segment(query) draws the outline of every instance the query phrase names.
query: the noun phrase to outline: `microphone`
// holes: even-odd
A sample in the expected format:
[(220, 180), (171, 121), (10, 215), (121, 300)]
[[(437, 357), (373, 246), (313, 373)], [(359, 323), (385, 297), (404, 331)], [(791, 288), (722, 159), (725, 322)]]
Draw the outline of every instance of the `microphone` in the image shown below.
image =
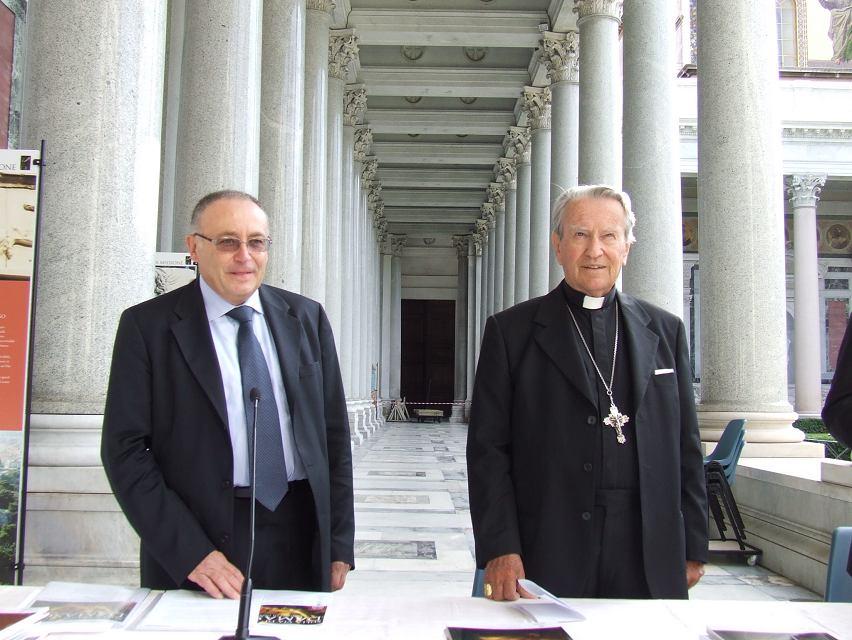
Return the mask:
[(244, 580), (241, 590), (237, 627), (233, 635), (222, 636), (219, 640), (278, 640), (275, 636), (249, 635), (252, 592), (252, 583), (251, 574), (255, 542), (255, 503), (256, 481), (256, 458), (257, 448), (256, 443), (258, 408), (262, 393), (254, 386), (250, 391), (249, 397), (253, 406), (253, 416), (251, 434), (250, 467), (250, 538), (249, 551), (244, 574)]

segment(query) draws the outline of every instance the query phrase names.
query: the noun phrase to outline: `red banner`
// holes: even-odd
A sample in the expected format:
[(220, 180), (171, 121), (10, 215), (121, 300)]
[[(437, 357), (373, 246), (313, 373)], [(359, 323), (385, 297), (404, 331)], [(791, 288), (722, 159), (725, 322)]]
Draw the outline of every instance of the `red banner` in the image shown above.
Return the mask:
[(26, 384), (30, 293), (30, 280), (0, 280), (0, 431), (18, 431), (23, 430), (25, 389)]

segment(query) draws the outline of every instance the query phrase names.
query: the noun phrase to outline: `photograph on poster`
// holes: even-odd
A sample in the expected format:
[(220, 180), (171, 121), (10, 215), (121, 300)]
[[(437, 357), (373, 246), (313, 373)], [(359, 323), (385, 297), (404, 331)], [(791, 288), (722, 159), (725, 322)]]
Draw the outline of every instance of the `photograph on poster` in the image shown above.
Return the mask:
[(36, 224), (35, 210), (37, 197), (36, 186), (36, 176), (9, 172), (0, 172), (0, 279), (30, 279), (33, 268), (34, 243)]
[(155, 256), (155, 271), (154, 294), (158, 296), (178, 288), (196, 279), (197, 266), (188, 253), (157, 252)]

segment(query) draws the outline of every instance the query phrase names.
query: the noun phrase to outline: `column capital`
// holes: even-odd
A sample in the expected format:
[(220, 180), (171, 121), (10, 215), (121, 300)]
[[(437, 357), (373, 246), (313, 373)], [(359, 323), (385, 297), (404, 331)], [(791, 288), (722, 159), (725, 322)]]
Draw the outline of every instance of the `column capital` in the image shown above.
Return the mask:
[(570, 31), (566, 33), (544, 32), (543, 35), (540, 59), (547, 69), (547, 75), (551, 83), (566, 82), (579, 83), (579, 33), (575, 31)]
[(480, 218), (475, 221), (476, 235), (478, 236), (479, 240), (478, 244), (480, 251), (477, 255), (481, 255), (481, 250), (483, 245), (487, 244), (487, 238), (488, 234), (489, 226), (488, 220), (484, 218)]
[(347, 80), (352, 70), (352, 63), (356, 60), (358, 53), (358, 38), (353, 29), (332, 29), (329, 33), (328, 55), (329, 59), (328, 71), (329, 77), (341, 80)]
[(494, 168), (494, 174), (498, 181), (503, 183), (506, 189), (517, 189), (517, 168), (515, 158), (503, 157), (499, 157)]
[(578, 14), (577, 24), (580, 26), (581, 22), (592, 17), (601, 17), (613, 19), (621, 23), (623, 4), (622, 0), (575, 0), (575, 6), (572, 10)]
[(344, 125), (353, 127), (362, 123), (365, 111), (366, 111), (367, 93), (365, 86), (360, 84), (356, 85), (352, 84), (345, 87), (343, 113)]
[(495, 213), (503, 208), (505, 200), (505, 185), (501, 182), (490, 182), (487, 191), (487, 196), (488, 202), (494, 205)]
[(368, 180), (366, 174), (364, 177), (367, 190), (367, 197), (368, 207), (375, 212), (380, 204), (381, 211), (383, 212), (384, 206), (382, 195), (382, 183), (375, 179), (375, 171), (373, 171), (372, 178)]
[(373, 156), (366, 156), (363, 161), (363, 166), (361, 175), (363, 184), (365, 188), (370, 188), (376, 176), (378, 168), (378, 159)]
[(372, 131), (369, 127), (360, 127), (355, 129), (355, 149), (354, 154), (356, 161), (364, 163), (369, 154), (369, 152), (373, 142)]
[(470, 235), (470, 257), (481, 257), (483, 248), (483, 237), (479, 231), (478, 231)]
[(825, 174), (799, 174), (789, 176), (785, 179), (786, 187), (786, 192), (794, 208), (806, 206), (809, 207), (815, 207), (827, 177)]
[(394, 257), (401, 257), (403, 250), (407, 243), (407, 234), (389, 234), (388, 238), (389, 238), (391, 253)]
[(549, 87), (534, 87), (526, 86), (523, 90), (524, 109), (528, 116), (531, 130), (546, 129), (551, 129), (551, 96)]
[(467, 258), (469, 250), (470, 235), (452, 235), (452, 245), (457, 251), (458, 258)]
[(523, 127), (511, 126), (504, 139), (504, 147), (507, 151), (512, 150), (515, 155), (516, 163), (530, 163), (530, 132), (529, 127)]
[(496, 223), (495, 216), (495, 211), (496, 207), (494, 203), (490, 202), (485, 202), (480, 207), (482, 219), (486, 222), (488, 229), (493, 229)]
[(331, 14), (331, 13), (335, 7), (335, 3), (331, 0), (306, 0), (306, 9), (311, 10), (323, 12)]
[(387, 233), (387, 228), (388, 224), (386, 219), (383, 214), (384, 208), (384, 204), (382, 201), (374, 212), (373, 219), (373, 225), (377, 233), (377, 241), (382, 242)]

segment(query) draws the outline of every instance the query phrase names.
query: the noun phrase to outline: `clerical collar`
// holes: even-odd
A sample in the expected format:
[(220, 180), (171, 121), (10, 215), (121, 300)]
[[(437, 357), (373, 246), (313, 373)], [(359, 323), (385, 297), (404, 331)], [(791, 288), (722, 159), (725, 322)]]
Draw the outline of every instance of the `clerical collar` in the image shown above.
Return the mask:
[(563, 279), (561, 283), (561, 287), (567, 301), (571, 305), (576, 308), (595, 310), (607, 307), (614, 301), (615, 297), (616, 288), (612, 287), (608, 293), (602, 297), (595, 297), (587, 295), (574, 289)]

